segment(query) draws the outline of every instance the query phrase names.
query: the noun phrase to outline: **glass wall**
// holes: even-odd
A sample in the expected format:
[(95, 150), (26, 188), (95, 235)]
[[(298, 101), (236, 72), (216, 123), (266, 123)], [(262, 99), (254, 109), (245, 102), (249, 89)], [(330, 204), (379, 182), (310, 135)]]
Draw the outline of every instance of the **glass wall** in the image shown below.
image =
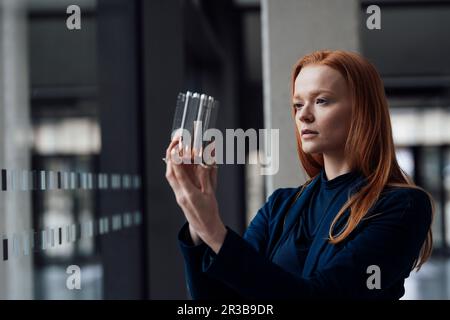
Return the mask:
[(447, 249), (450, 243), (449, 202), (449, 171), (450, 129), (448, 125), (450, 121), (450, 109), (445, 104), (439, 107), (425, 104), (415, 107), (416, 103), (410, 100), (411, 107), (391, 107), (391, 115), (394, 138), (397, 148), (397, 158), (401, 167), (414, 179), (415, 183), (424, 188), (432, 195), (436, 206), (436, 211), (433, 226), (433, 236), (435, 251), (439, 252)]
[[(138, 149), (138, 93), (133, 81), (137, 81), (136, 55), (129, 41), (121, 41), (108, 31), (125, 26), (125, 31), (137, 24), (135, 20), (134, 1), (120, 1), (0, 0), (0, 137), (0, 163), (1, 169), (0, 220), (1, 253), (0, 264), (0, 299), (74, 299), (143, 298), (145, 288), (143, 262), (145, 253), (142, 232), (141, 179)], [(113, 67), (118, 59), (127, 59), (131, 61), (121, 67)]]

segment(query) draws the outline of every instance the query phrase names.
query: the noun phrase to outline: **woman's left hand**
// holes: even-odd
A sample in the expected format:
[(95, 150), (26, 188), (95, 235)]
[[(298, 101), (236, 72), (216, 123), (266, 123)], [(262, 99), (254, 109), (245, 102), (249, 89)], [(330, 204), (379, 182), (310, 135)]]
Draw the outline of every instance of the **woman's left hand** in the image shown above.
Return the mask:
[[(175, 157), (180, 156), (178, 145), (179, 143), (178, 139), (174, 139), (170, 144), (166, 151), (166, 178), (174, 192), (178, 205), (181, 207), (188, 222), (198, 235), (214, 252), (218, 253), (226, 236), (227, 230), (220, 217), (217, 201), (215, 195), (215, 184), (217, 173), (216, 167), (206, 167), (199, 164), (192, 164), (192, 158), (188, 159), (190, 163), (183, 163), (177, 164), (181, 161), (175, 161)], [(187, 153), (180, 155), (185, 159)]]

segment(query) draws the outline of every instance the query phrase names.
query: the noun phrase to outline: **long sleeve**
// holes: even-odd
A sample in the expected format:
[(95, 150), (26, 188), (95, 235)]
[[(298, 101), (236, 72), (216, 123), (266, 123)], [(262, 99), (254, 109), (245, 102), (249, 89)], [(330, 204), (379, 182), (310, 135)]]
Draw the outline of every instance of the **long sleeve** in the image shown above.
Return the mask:
[[(236, 291), (227, 285), (204, 272), (203, 267), (204, 260), (211, 258), (210, 252), (210, 248), (204, 243), (197, 245), (193, 245), (188, 229), (188, 223), (185, 223), (178, 234), (178, 241), (185, 263), (185, 272), (187, 285), (191, 296), (194, 300), (213, 299), (238, 299), (242, 298)], [(274, 201), (277, 197), (279, 188), (270, 197), (263, 207), (259, 210), (248, 229), (247, 234), (251, 235), (250, 239), (254, 249), (263, 248), (267, 240), (267, 236), (265, 227), (268, 222), (268, 214), (272, 209)]]
[(210, 276), (203, 272), (202, 267), (204, 256), (207, 252), (208, 246), (204, 243), (197, 245), (193, 244), (189, 234), (189, 227), (187, 221), (178, 234), (179, 245), (185, 261), (185, 268), (186, 282), (192, 299), (198, 300), (215, 299), (213, 300), (236, 299), (240, 299), (239, 295), (232, 289), (220, 281), (210, 277)]
[[(425, 193), (419, 190), (403, 189), (393, 193), (377, 203), (374, 215), (361, 223), (345, 241), (337, 245), (336, 253), (325, 265), (318, 267), (311, 277), (305, 279), (299, 274), (290, 273), (273, 263), (247, 241), (229, 229), (223, 245), (217, 255), (208, 248), (203, 256), (202, 270), (210, 277), (222, 282), (247, 299), (347, 298), (354, 299), (400, 298), (398, 286), (400, 282), (403, 291), (403, 280), (409, 275), (412, 265), (417, 258), (431, 222), (431, 205)], [(367, 282), (369, 277), (368, 268), (371, 264), (378, 266), (381, 273), (381, 289), (368, 289)], [(256, 241), (263, 240), (256, 235)]]

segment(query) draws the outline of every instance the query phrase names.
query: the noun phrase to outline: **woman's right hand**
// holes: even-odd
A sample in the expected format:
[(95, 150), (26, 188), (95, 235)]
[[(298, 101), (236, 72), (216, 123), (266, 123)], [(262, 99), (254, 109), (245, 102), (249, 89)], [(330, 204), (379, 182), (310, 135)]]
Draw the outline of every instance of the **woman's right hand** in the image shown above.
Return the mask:
[[(187, 175), (189, 176), (189, 180), (191, 180), (191, 183), (197, 187), (201, 188), (201, 183), (198, 175), (197, 170), (205, 170), (200, 168), (203, 165), (185, 165)], [(217, 184), (217, 167), (215, 163), (208, 169), (209, 173), (209, 178), (211, 182), (211, 185), (215, 193)], [(189, 233), (191, 238), (194, 245), (198, 245), (204, 242), (203, 241), (198, 234), (189, 222)], [(174, 136), (167, 150), (178, 149), (183, 155), (187, 150), (181, 150), (177, 148), (181, 147), (180, 140), (178, 136)], [(212, 152), (212, 156), (215, 157), (215, 151), (213, 146)], [(195, 150), (190, 150), (193, 152), (190, 154), (195, 154)], [(190, 159), (193, 161), (193, 157)]]

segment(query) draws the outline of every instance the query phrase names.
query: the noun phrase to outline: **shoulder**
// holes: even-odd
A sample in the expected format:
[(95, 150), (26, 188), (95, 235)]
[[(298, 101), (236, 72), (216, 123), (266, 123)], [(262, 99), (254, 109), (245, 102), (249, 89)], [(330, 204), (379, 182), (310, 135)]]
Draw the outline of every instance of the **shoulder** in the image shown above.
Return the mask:
[(432, 217), (432, 204), (429, 195), (423, 190), (419, 188), (405, 187), (388, 187), (384, 189), (374, 207), (373, 214), (374, 215), (385, 213), (389, 213), (390, 217), (385, 218), (393, 218), (395, 217), (408, 220), (410, 219), (419, 220), (426, 224), (430, 224)]
[(275, 189), (269, 197), (269, 200), (273, 200), (271, 201), (278, 199), (278, 200), (287, 199), (289, 198), (297, 192), (300, 188), (301, 187), (298, 187), (294, 188), (279, 188)]
[(294, 188), (290, 187), (286, 188), (287, 187), (283, 188), (278, 188), (274, 190), (268, 198), (266, 205), (268, 209), (271, 214), (269, 215), (272, 215), (288, 201), (289, 201), (294, 198), (296, 193), (300, 190), (301, 187), (298, 187)]
[(313, 181), (313, 179), (310, 179), (303, 184), (298, 186), (299, 187), (292, 187), (278, 188), (274, 190), (270, 196), (269, 195), (268, 203), (275, 204), (281, 204), (287, 201), (294, 199), (296, 195), (300, 192), (302, 194), (303, 194), (303, 190), (307, 188)]
[(382, 192), (379, 199), (380, 203), (386, 203), (395, 201), (400, 203), (407, 204), (421, 204), (425, 205), (430, 203), (430, 199), (427, 193), (423, 189), (410, 187), (386, 187)]

